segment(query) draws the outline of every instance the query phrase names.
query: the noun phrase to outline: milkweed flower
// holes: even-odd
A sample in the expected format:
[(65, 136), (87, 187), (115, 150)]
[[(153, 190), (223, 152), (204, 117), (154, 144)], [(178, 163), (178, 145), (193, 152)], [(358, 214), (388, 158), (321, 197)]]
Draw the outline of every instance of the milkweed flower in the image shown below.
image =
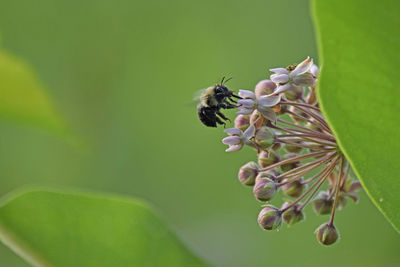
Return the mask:
[(239, 96), (244, 98), (238, 101), (238, 105), (239, 105), (237, 114), (241, 114), (248, 115), (252, 113), (255, 109), (262, 114), (265, 118), (270, 120), (274, 122), (276, 121), (276, 115), (272, 107), (276, 106), (281, 100), (281, 95), (261, 95), (257, 99), (255, 93), (248, 90), (239, 90)]
[[(277, 84), (277, 88), (274, 94), (281, 93), (290, 90), (294, 90), (299, 89), (296, 87), (303, 86), (315, 86), (315, 76), (312, 74), (316, 74), (318, 69), (315, 69), (312, 58), (308, 58), (293, 68), (293, 65), (286, 68), (274, 68), (269, 70), (275, 73), (270, 76), (271, 81)], [(312, 69), (314, 73), (311, 72), (311, 68)]]
[[(273, 73), (269, 79), (260, 81), (255, 87), (255, 91), (245, 90), (239, 90), (239, 95), (242, 99), (237, 102), (238, 116), (235, 120), (235, 128), (225, 129), (228, 136), (221, 141), (228, 146), (227, 152), (239, 151), (246, 145), (257, 150), (257, 163), (252, 161), (245, 164), (239, 170), (238, 177), (240, 182), (247, 186), (253, 187), (253, 195), (258, 201), (267, 202), (277, 196), (280, 189), (285, 195), (285, 199), (292, 198), (279, 208), (269, 205), (264, 206), (258, 216), (258, 223), (265, 230), (277, 229), (283, 222), (289, 225), (305, 220), (304, 209), (311, 202), (315, 213), (322, 215), (330, 215), (329, 221), (318, 227), (315, 233), (318, 242), (324, 245), (330, 245), (338, 241), (339, 235), (334, 223), (335, 213), (345, 207), (348, 199), (358, 202), (357, 190), (361, 189), (361, 184), (350, 176), (351, 166), (340, 149), (333, 133), (321, 112), (316, 94), (319, 69), (309, 57), (300, 63), (283, 68), (269, 69)], [(326, 184), (330, 188), (319, 189)]]
[(252, 144), (250, 140), (254, 135), (255, 133), (255, 127), (251, 124), (244, 132), (241, 130), (237, 128), (233, 128), (227, 129), (225, 131), (229, 136), (222, 139), (222, 143), (228, 145), (229, 145), (229, 148), (225, 150), (227, 151), (225, 152), (233, 152), (242, 149), (243, 145), (250, 145)]

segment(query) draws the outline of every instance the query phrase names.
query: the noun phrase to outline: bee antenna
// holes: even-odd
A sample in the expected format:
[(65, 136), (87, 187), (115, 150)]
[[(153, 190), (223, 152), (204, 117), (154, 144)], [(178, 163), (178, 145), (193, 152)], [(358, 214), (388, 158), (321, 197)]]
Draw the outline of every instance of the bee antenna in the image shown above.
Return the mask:
[(225, 84), (233, 78), (234, 77), (229, 77), (231, 78), (226, 79), (224, 83)]
[(221, 81), (220, 84), (223, 85), (224, 83), (225, 76), (223, 76)]

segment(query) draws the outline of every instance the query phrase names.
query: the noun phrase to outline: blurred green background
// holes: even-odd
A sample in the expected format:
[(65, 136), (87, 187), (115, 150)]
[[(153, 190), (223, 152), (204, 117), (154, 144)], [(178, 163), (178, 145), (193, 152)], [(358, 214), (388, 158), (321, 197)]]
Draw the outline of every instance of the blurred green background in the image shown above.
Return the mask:
[[(195, 92), (216, 82), (224, 75), (235, 77), (229, 84), (232, 89), (252, 89), (257, 81), (266, 78), (268, 68), (286, 65), (301, 61), (307, 56), (317, 57), (314, 33), (307, 0), (277, 1), (193, 1), (129, 0), (107, 1), (2, 0), (0, 4), (0, 29), (1, 47), (29, 62), (37, 72), (60, 111), (71, 127), (88, 145), (84, 148), (78, 148), (46, 132), (2, 122), (0, 126), (0, 193), (4, 194), (22, 185), (31, 184), (77, 187), (141, 197), (157, 206), (161, 216), (192, 250), (212, 264), (218, 266), (357, 266), (400, 266), (399, 236), (362, 192), (359, 205), (351, 204), (337, 215), (336, 224), (342, 236), (341, 242), (329, 248), (320, 246), (316, 241), (313, 232), (318, 225), (327, 220), (308, 211), (307, 221), (290, 228), (283, 226), (279, 232), (261, 231), (256, 220), (261, 205), (252, 196), (251, 190), (242, 186), (237, 180), (237, 170), (242, 164), (255, 159), (255, 153), (249, 149), (238, 153), (227, 154), (220, 140), (224, 135), (222, 129), (204, 128), (198, 120), (192, 97)], [(0, 249), (0, 266), (28, 266), (24, 262), (2, 245)]]

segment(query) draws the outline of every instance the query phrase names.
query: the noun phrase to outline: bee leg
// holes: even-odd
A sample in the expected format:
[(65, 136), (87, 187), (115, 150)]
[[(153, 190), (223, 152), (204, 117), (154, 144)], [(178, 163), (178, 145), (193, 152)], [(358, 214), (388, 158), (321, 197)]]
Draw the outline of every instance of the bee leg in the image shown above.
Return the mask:
[(231, 95), (234, 97), (240, 99), (241, 99), (243, 98), (237, 95), (233, 94)]
[(234, 103), (236, 103), (238, 102), (234, 100), (230, 97), (228, 97), (229, 100)]
[(220, 107), (226, 109), (231, 109), (239, 107), (237, 105), (233, 105), (233, 104), (226, 101), (225, 102), (220, 104)]
[(222, 121), (219, 117), (216, 116), (215, 119), (216, 117), (216, 122), (219, 124), (224, 125), (224, 128), (226, 128), (226, 123)]
[(230, 122), (233, 122), (228, 118), (221, 112), (219, 111), (215, 113), (221, 117), (221, 118)]

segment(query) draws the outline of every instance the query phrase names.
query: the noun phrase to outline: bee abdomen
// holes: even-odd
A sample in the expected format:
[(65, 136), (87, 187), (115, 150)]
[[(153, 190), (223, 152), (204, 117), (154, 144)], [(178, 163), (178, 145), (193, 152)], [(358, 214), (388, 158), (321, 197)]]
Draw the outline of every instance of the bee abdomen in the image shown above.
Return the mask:
[(205, 125), (209, 127), (217, 127), (217, 120), (215, 112), (216, 111), (212, 108), (199, 105), (198, 110), (198, 115), (201, 122)]

